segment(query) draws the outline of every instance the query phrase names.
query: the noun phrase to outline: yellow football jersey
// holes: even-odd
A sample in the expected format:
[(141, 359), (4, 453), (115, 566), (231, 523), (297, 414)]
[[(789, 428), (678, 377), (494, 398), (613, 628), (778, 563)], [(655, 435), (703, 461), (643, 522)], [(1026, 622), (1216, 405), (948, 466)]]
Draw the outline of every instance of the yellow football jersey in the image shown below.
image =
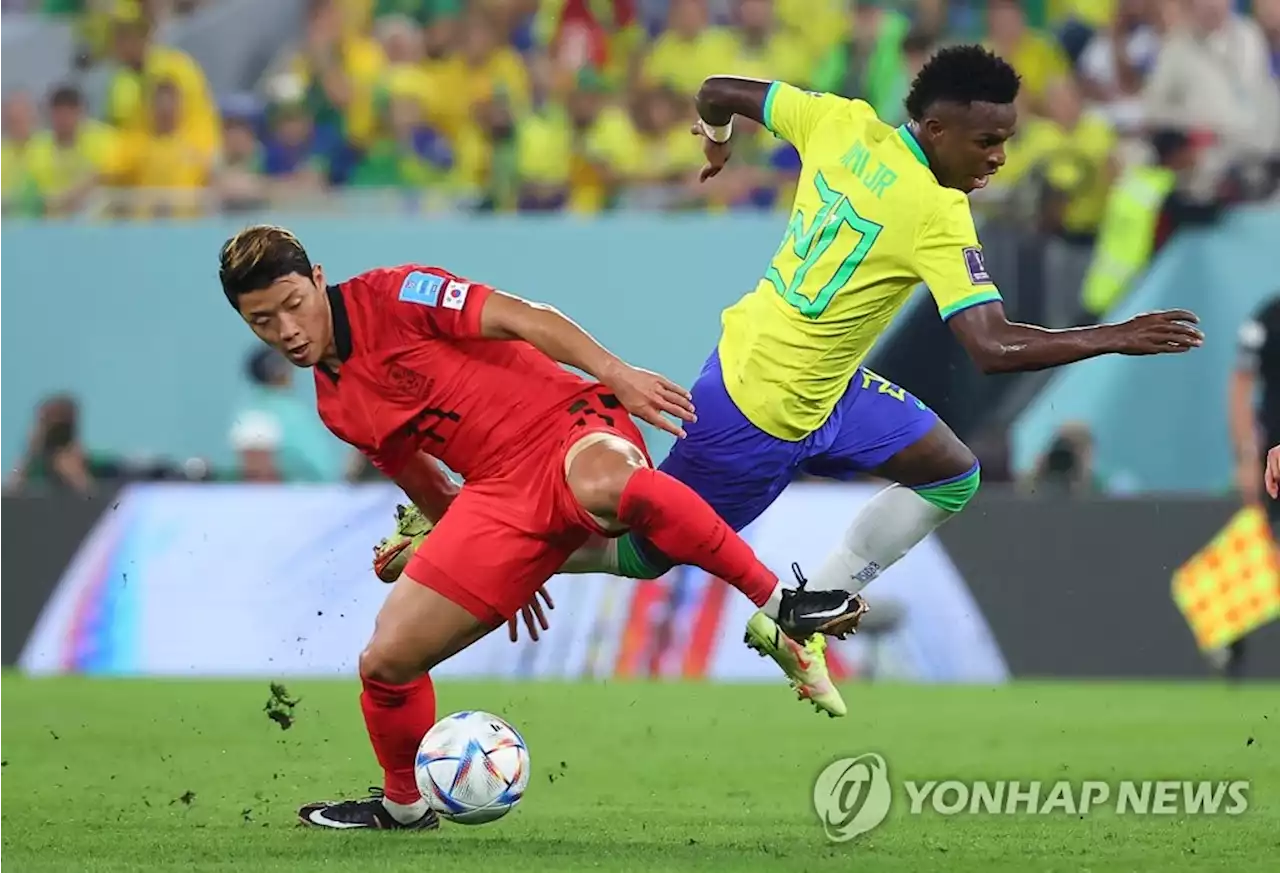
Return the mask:
[(766, 127), (797, 147), (802, 167), (786, 236), (756, 288), (723, 313), (719, 352), (727, 391), (741, 411), (763, 431), (782, 439), (799, 441), (823, 425), (863, 360), (919, 282), (926, 282), (944, 319), (968, 307), (1001, 299), (986, 270), (967, 198), (962, 192), (940, 186), (911, 130), (882, 123), (867, 102), (811, 93), (774, 81), (764, 104)]

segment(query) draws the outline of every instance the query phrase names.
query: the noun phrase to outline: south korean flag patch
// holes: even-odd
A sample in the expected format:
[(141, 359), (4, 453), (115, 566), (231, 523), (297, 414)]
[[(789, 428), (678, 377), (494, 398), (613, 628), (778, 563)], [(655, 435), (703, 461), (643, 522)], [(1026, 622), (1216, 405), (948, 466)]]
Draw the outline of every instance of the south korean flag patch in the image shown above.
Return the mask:
[(461, 311), (464, 307), (470, 287), (470, 283), (454, 280), (450, 280), (446, 286), (442, 303), (443, 308)]

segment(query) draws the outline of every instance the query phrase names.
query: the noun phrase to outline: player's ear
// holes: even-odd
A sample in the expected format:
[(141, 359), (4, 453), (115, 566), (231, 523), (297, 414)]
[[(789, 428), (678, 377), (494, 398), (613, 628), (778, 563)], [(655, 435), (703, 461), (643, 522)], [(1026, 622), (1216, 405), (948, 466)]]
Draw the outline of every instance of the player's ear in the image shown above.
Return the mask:
[(313, 267), (312, 278), (318, 289), (324, 290), (326, 286), (325, 278), (323, 268), (321, 264), (315, 264)]

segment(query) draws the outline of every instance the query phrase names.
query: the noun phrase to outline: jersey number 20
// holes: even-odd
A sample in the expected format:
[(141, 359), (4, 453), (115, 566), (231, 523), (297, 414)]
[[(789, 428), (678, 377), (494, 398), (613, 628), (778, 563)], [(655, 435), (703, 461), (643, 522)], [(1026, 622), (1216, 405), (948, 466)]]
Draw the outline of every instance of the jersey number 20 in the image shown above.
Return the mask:
[[(776, 267), (771, 265), (766, 272), (766, 277), (785, 301), (807, 318), (816, 319), (826, 310), (835, 294), (848, 283), (871, 249), (883, 227), (859, 215), (845, 195), (830, 188), (822, 174), (817, 172), (814, 183), (822, 204), (806, 230), (803, 215), (798, 209), (792, 216), (780, 253), (790, 244), (793, 252), (800, 261), (789, 283), (785, 283)], [(822, 258), (833, 244), (843, 226), (847, 226), (861, 237), (857, 243), (814, 297), (810, 298), (800, 292), (813, 265)]]

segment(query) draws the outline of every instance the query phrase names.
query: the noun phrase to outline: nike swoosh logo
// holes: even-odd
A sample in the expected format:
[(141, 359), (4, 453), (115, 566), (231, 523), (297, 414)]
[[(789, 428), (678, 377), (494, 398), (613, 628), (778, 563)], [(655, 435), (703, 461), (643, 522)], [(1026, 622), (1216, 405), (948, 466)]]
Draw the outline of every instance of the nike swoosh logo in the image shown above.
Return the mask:
[(349, 822), (342, 822), (326, 818), (323, 814), (323, 809), (312, 810), (308, 817), (310, 822), (319, 826), (337, 829), (362, 828), (367, 826), (359, 823)]
[(849, 607), (847, 603), (839, 607), (829, 610), (805, 613), (804, 616), (807, 619), (814, 619), (831, 618), (839, 616), (845, 613)]
[[(404, 552), (411, 542), (407, 540), (398, 544), (387, 551), (384, 551), (375, 556), (375, 560), (374, 564), (375, 574), (381, 578), (383, 573), (388, 565), (403, 552)], [(396, 581), (384, 579), (381, 581)]]

